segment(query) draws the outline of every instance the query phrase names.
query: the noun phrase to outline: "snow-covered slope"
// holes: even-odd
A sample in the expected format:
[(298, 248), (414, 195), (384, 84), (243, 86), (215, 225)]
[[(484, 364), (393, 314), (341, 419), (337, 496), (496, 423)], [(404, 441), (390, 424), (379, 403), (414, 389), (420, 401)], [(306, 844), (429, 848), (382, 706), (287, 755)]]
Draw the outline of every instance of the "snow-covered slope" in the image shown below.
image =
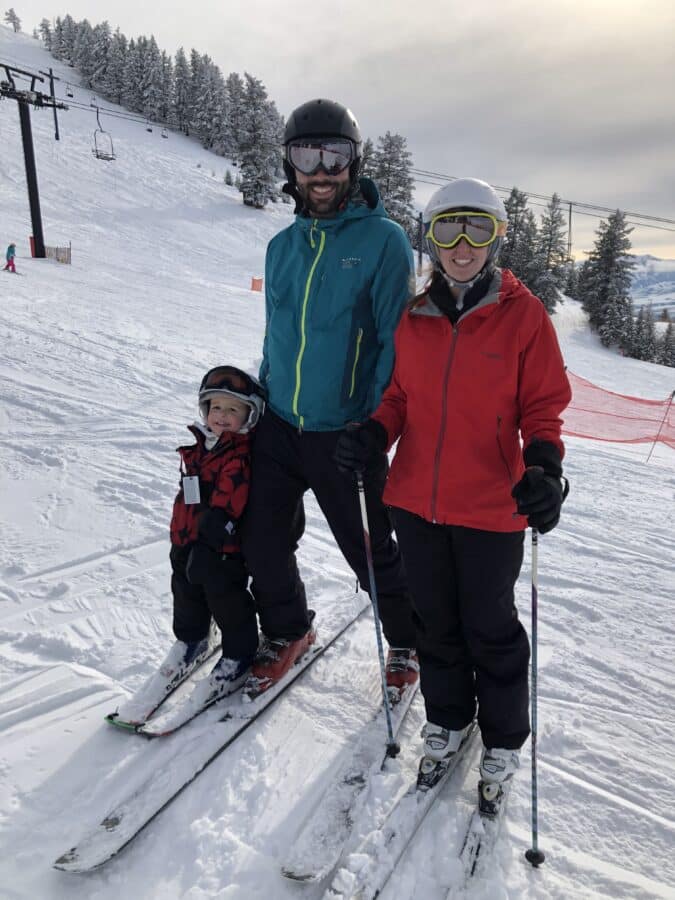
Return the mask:
[[(0, 238), (19, 242), (18, 277), (0, 274), (0, 671), (0, 895), (17, 900), (116, 900), (120, 896), (148, 898), (319, 898), (321, 887), (298, 888), (280, 878), (279, 864), (320, 793), (323, 775), (358, 735), (378, 701), (373, 625), (366, 619), (237, 744), (224, 754), (117, 859), (88, 877), (66, 875), (50, 868), (54, 858), (74, 843), (116, 790), (127, 788), (139, 770), (165, 763), (171, 753), (110, 729), (101, 718), (148, 675), (171, 643), (167, 524), (178, 475), (176, 448), (195, 413), (195, 392), (202, 373), (216, 363), (231, 362), (256, 370), (263, 332), (263, 295), (249, 291), (251, 276), (261, 274), (267, 239), (291, 220), (288, 207), (277, 205), (260, 213), (243, 207), (238, 194), (222, 185), (226, 163), (174, 134), (168, 142), (132, 123), (113, 123), (117, 162), (99, 163), (89, 152), (94, 113), (63, 112), (61, 144), (52, 141), (51, 113), (32, 114), (47, 243), (73, 242), (73, 266), (27, 259), (28, 213), (16, 106), (0, 103)], [(672, 543), (675, 454), (660, 446), (646, 465), (647, 449), (569, 440), (566, 468), (573, 487), (560, 525), (540, 546), (540, 843), (549, 856), (545, 867), (533, 872), (522, 859), (529, 842), (529, 748), (514, 786), (508, 822), (491, 873), (472, 886), (472, 898), (673, 897), (674, 891), (675, 726), (672, 599), (675, 592), (675, 562)], [(441, 898), (457, 876), (456, 854), (476, 780), (475, 755), (422, 828), (382, 900)], [(567, 302), (555, 318), (570, 369), (610, 389), (662, 400), (673, 388), (672, 370), (615, 356), (587, 333), (579, 306)], [(349, 606), (343, 595), (354, 583), (311, 496), (300, 560), (319, 622)], [(375, 786), (374, 808), (385, 809), (390, 792), (400, 789), (415, 767), (422, 713), (418, 704), (408, 731), (408, 749)], [(0, 28), (0, 58), (33, 70), (53, 63), (34, 41)], [(519, 587), (519, 608), (529, 620), (528, 560)]]

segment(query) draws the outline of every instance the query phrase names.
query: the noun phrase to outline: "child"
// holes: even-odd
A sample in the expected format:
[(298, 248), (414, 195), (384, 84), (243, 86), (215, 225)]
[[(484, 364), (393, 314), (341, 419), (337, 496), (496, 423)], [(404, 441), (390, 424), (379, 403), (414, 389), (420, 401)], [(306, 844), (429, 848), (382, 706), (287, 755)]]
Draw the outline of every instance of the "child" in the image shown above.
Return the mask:
[(9, 245), (6, 252), (6, 264), (3, 271), (9, 271), (16, 274), (15, 263), (16, 248), (16, 244), (12, 242)]
[(344, 434), (335, 452), (339, 463), (357, 470), (399, 439), (383, 499), (391, 506), (417, 618), (417, 644), (427, 719), (419, 784), (430, 785), (440, 764), (458, 751), (476, 713), (484, 745), (480, 768), (482, 782), (500, 783), (512, 776), (518, 765), (519, 750), (529, 734), (528, 697), (529, 642), (514, 605), (514, 589), (523, 559), (524, 529), (529, 525), (544, 534), (556, 526), (566, 491), (562, 474), (561, 414), (572, 397), (554, 328), (542, 303), (510, 272), (495, 265), (508, 223), (504, 204), (488, 183), (468, 178), (453, 181), (433, 194), (424, 213), (427, 247), (435, 269), (428, 285), (403, 316), (395, 338), (396, 359), (392, 379), (376, 412), (358, 429)]
[(173, 629), (177, 640), (162, 668), (192, 668), (209, 655), (209, 631), (212, 617), (220, 628), (222, 640), (222, 656), (207, 679), (198, 686), (207, 703), (234, 691), (244, 680), (258, 647), (257, 623), (253, 600), (247, 588), (248, 574), (240, 549), (238, 523), (247, 501), (250, 476), (250, 434), (261, 416), (264, 405), (263, 390), (255, 379), (233, 366), (218, 366), (204, 376), (199, 391), (199, 406), (203, 423), (196, 422), (188, 428), (196, 438), (196, 444), (177, 448), (181, 458), (181, 488), (174, 502), (171, 524), (171, 550), (173, 609)]

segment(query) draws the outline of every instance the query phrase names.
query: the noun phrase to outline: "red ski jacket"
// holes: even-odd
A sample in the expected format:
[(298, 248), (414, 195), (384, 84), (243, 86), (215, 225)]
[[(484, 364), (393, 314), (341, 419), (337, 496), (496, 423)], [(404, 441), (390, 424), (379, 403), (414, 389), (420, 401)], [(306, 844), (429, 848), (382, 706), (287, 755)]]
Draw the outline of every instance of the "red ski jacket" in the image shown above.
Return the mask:
[(488, 294), (453, 325), (425, 293), (411, 303), (400, 322), (395, 337), (396, 360), (392, 379), (373, 418), (386, 427), (390, 446), (400, 437), (384, 494), (384, 501), (434, 522), (500, 532), (515, 532), (528, 526), (525, 517), (518, 516), (510, 491), (524, 472), (522, 449), (536, 439), (551, 442), (564, 454), (560, 436), (563, 411), (572, 397), (555, 331), (543, 304), (508, 270), (497, 270)]
[[(241, 517), (247, 501), (250, 479), (250, 435), (234, 433), (223, 434), (217, 444), (210, 451), (206, 449), (204, 434), (196, 426), (188, 426), (198, 442), (194, 445), (178, 447), (177, 451), (181, 457), (181, 474), (191, 476), (198, 476), (201, 500), (199, 504), (186, 505), (182, 485), (175, 499), (170, 529), (172, 544), (184, 546), (198, 539), (199, 518), (208, 508), (222, 508), (234, 524)], [(239, 540), (236, 532), (223, 544), (222, 553), (239, 552)]]

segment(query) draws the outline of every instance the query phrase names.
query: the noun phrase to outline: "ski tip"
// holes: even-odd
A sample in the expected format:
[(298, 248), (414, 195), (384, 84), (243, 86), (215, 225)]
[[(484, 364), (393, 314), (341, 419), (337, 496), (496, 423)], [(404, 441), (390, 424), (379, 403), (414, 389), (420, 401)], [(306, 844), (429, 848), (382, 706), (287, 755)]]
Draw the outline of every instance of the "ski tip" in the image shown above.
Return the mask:
[(318, 880), (313, 872), (307, 872), (299, 871), (294, 868), (290, 868), (282, 867), (281, 871), (283, 876), (291, 880), (301, 883), (312, 883)]
[(137, 723), (129, 722), (120, 718), (117, 712), (106, 715), (104, 718), (106, 722), (119, 729), (131, 732), (138, 732), (144, 723), (141, 722)]

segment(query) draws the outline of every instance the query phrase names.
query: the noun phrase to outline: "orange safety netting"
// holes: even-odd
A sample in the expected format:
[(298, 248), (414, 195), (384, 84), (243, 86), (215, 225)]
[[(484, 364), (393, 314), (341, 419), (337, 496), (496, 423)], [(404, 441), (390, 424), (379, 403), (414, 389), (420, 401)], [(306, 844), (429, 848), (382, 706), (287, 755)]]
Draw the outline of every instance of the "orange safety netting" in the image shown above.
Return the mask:
[(600, 387), (568, 371), (567, 373), (572, 389), (572, 401), (563, 414), (563, 432), (570, 435), (608, 441), (633, 443), (661, 441), (675, 450), (675, 405), (672, 396), (662, 401), (647, 400), (615, 393)]

